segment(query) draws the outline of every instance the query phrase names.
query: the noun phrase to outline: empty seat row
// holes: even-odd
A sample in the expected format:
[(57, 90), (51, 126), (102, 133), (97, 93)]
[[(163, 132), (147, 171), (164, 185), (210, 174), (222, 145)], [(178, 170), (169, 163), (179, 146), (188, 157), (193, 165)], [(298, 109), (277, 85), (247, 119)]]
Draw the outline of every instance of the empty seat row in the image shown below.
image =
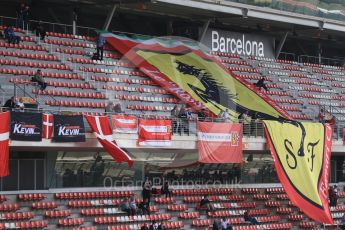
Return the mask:
[(251, 68), (235, 67), (227, 67), (228, 70), (233, 71), (245, 72), (250, 73), (257, 73), (260, 72), (256, 69)]
[(34, 202), (36, 203), (32, 203), (32, 206), (31, 204), (32, 209), (53, 209), (57, 208), (57, 204), (54, 202)]
[(184, 211), (188, 209), (187, 205), (183, 204), (180, 204), (176, 205), (168, 205), (167, 208), (168, 211)]
[(257, 188), (244, 188), (240, 191), (245, 194), (256, 194), (260, 193), (260, 190)]
[(79, 67), (80, 71), (86, 72), (97, 73), (115, 74), (117, 75), (134, 76), (145, 76), (144, 74), (138, 71), (121, 70), (112, 68), (107, 68), (89, 67)]
[(0, 42), (0, 47), (15, 49), (21, 49), (37, 51), (48, 51), (48, 48), (36, 45), (17, 44), (15, 44), (4, 42)]
[(130, 95), (116, 94), (115, 97), (117, 99), (123, 100), (136, 101), (151, 101), (156, 102), (173, 103), (177, 103), (179, 102), (178, 99), (170, 97), (156, 97), (158, 96), (152, 97), (154, 96), (150, 97), (140, 96), (134, 95)]
[(171, 198), (157, 197), (159, 198), (155, 198), (155, 202), (159, 204), (171, 204), (176, 202), (176, 198), (173, 197)]
[(63, 33), (51, 32), (46, 32), (46, 36), (49, 36), (62, 38), (75, 39), (91, 41), (95, 41), (95, 37), (85, 36), (70, 34)]
[(100, 198), (104, 198), (123, 197), (129, 197), (134, 195), (134, 192), (130, 191), (115, 191), (111, 192), (72, 192), (60, 193), (56, 193), (55, 196), (58, 199), (85, 199)]
[[(130, 68), (134, 68), (136, 67), (132, 64), (128, 62), (122, 61), (116, 61), (94, 60), (87, 58), (72, 58), (70, 57), (66, 59), (69, 61), (75, 63), (99, 65), (114, 66), (126, 67)], [(129, 73), (129, 75), (140, 75), (141, 73), (137, 71), (128, 71)], [(85, 69), (86, 71), (91, 72), (93, 71), (87, 71), (90, 69)], [(123, 72), (118, 72), (123, 74), (125, 73)], [(84, 68), (86, 68), (85, 66)], [(119, 69), (118, 71), (120, 71)]]
[(149, 111), (171, 111), (173, 108), (173, 106), (156, 106), (140, 105), (127, 105), (127, 109), (132, 110)]
[(69, 210), (47, 210), (49, 211), (45, 211), (44, 216), (51, 218), (56, 218), (67, 217), (71, 215), (71, 211)]
[(240, 55), (236, 54), (221, 52), (210, 52), (211, 55), (214, 55), (223, 57), (236, 58), (240, 58)]
[(103, 225), (104, 224), (110, 224), (128, 222), (132, 222), (151, 221), (158, 221), (167, 220), (171, 219), (171, 214), (153, 214), (149, 215), (145, 215), (125, 216), (117, 216), (101, 217), (97, 217), (94, 219), (94, 223)]
[(30, 219), (34, 217), (34, 216), (32, 212), (17, 212), (13, 213), (8, 213), (0, 214), (0, 219), (5, 220), (13, 220)]
[(68, 218), (70, 219), (66, 219), (58, 220), (58, 224), (61, 226), (67, 227), (69, 226), (73, 226), (80, 225), (84, 224), (84, 219), (82, 218)]
[(5, 59), (0, 59), (0, 65), (7, 65), (18, 66), (22, 66), (34, 68), (41, 68), (50, 69), (67, 70), (71, 70), (71, 67), (68, 66), (64, 64), (55, 64), (38, 62), (26, 61), (11, 60)]
[(27, 53), (17, 52), (1, 50), (0, 53), (0, 55), (5, 56), (11, 56), (21, 58), (35, 59), (42, 60), (53, 61), (57, 61), (58, 59), (57, 57), (53, 55), (32, 53)]
[(15, 203), (14, 204), (12, 203), (10, 204), (0, 204), (0, 211), (7, 211), (5, 212), (11, 211), (15, 211), (20, 209), (20, 208), (19, 204)]
[(211, 211), (207, 213), (208, 215), (208, 216), (217, 218), (222, 217), (237, 216), (241, 216), (247, 211), (243, 210), (227, 210), (225, 211)]
[(45, 221), (31, 221), (27, 222), (23, 222), (7, 223), (4, 224), (5, 226), (4, 230), (5, 229), (40, 229), (44, 228), (48, 226), (48, 223)]
[(75, 101), (57, 100), (47, 100), (46, 99), (45, 104), (51, 106), (56, 106), (73, 107), (80, 107), (97, 108), (104, 108), (106, 107), (106, 103), (100, 102), (87, 102)]
[(116, 82), (121, 83), (136, 84), (149, 85), (156, 86), (157, 84), (152, 81), (153, 80), (143, 78), (143, 79), (120, 78), (104, 76), (92, 76), (91, 79), (92, 80), (106, 82)]
[(32, 93), (33, 92), (35, 94), (44, 95), (48, 95), (65, 97), (69, 97), (86, 98), (101, 99), (105, 99), (106, 97), (107, 96), (103, 93), (93, 92), (81, 92), (71, 91), (53, 90), (43, 90), (33, 89)]
[(30, 194), (19, 194), (18, 196), (18, 200), (23, 201), (28, 201), (41, 200), (46, 198), (47, 197), (43, 194), (39, 193), (32, 193)]
[(179, 214), (179, 218), (184, 219), (196, 219), (200, 217), (200, 216), (199, 212), (182, 212)]
[(74, 208), (79, 207), (84, 207), (101, 206), (115, 206), (120, 204), (121, 202), (121, 200), (119, 199), (115, 199), (111, 200), (77, 200), (69, 201), (67, 205), (70, 207)]
[(137, 92), (142, 93), (147, 93), (164, 94), (168, 94), (168, 93), (165, 89), (159, 88), (148, 88), (140, 87), (120, 86), (116, 85), (108, 86), (105, 85), (103, 88), (108, 90), (121, 91)]
[(218, 194), (221, 195), (225, 195), (232, 194), (234, 191), (234, 189), (228, 188), (212, 188), (208, 189), (176, 189), (172, 191), (174, 196), (179, 196), (198, 195), (214, 195)]
[[(41, 72), (43, 77), (57, 78), (74, 79), (83, 80), (84, 78), (78, 74), (70, 73), (51, 72), (45, 72), (43, 71)], [(9, 68), (1, 68), (0, 71), (0, 73), (6, 74), (21, 75), (30, 76), (34, 76), (36, 73), (36, 71), (32, 70), (24, 70)]]

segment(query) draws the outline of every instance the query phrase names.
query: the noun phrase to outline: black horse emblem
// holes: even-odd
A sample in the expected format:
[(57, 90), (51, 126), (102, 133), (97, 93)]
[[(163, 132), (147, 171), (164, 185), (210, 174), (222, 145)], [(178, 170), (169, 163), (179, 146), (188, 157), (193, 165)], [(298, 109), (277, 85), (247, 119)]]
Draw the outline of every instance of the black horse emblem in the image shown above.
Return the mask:
[(177, 60), (176, 61), (177, 66), (176, 68), (179, 72), (192, 77), (203, 85), (205, 89), (202, 89), (188, 83), (189, 88), (194, 91), (200, 98), (204, 103), (210, 103), (220, 110), (223, 110), (217, 105), (221, 105), (231, 110), (241, 114), (247, 111), (249, 116), (266, 120), (274, 120), (278, 121), (282, 123), (288, 123), (300, 128), (302, 133), (302, 136), (299, 148), (296, 154), (301, 157), (305, 156), (304, 149), (304, 142), (306, 134), (305, 128), (301, 122), (287, 119), (283, 117), (274, 117), (268, 114), (252, 110), (241, 105), (235, 102), (237, 95), (230, 92), (219, 82), (214, 79), (211, 74), (204, 69), (200, 69)]

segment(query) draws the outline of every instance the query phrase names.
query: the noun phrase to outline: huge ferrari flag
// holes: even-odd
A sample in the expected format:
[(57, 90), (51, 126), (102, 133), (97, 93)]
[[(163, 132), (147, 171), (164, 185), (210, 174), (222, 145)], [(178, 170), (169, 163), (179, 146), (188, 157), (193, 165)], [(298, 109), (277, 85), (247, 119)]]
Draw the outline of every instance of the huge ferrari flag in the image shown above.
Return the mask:
[(266, 131), (266, 135), (270, 149), (274, 159), (275, 166), (278, 176), (290, 199), (296, 206), (301, 208), (306, 214), (315, 220), (323, 223), (332, 224), (333, 220), (329, 210), (328, 199), (328, 185), (330, 173), (330, 158), (332, 142), (332, 130), (330, 126), (326, 124), (306, 122), (297, 122), (291, 121), (287, 122), (271, 121), (265, 121)]
[(242, 163), (242, 124), (223, 123), (203, 122), (198, 122), (198, 142), (199, 158), (199, 162), (206, 163)]
[[(209, 54), (195, 42), (191, 41), (185, 41), (175, 38), (154, 38), (150, 37), (117, 35), (109, 33), (103, 34), (109, 44), (122, 53), (129, 60), (154, 81), (166, 90), (180, 98), (181, 101), (196, 109), (206, 108), (216, 116), (227, 109), (231, 120), (236, 120), (240, 114), (246, 112), (251, 118), (273, 121), (283, 124), (290, 124), (295, 127), (295, 131), (302, 133), (302, 141), (310, 134), (305, 134), (306, 129), (303, 124), (292, 120), (291, 116), (251, 83), (231, 72), (226, 66), (222, 64), (220, 59)], [(317, 187), (309, 187), (308, 191), (299, 189), (297, 193), (308, 192), (301, 196), (304, 202), (297, 202), (292, 198), (295, 194), (292, 189), (286, 191), (294, 204), (315, 220), (327, 223), (332, 223), (332, 219), (330, 218), (328, 206), (325, 205), (319, 208), (319, 212), (313, 213), (314, 209), (308, 207), (315, 207), (315, 200), (305, 198), (312, 193), (322, 201), (321, 194), (315, 190)], [(280, 141), (289, 140), (295, 136), (295, 132), (285, 132), (282, 126), (276, 128), (270, 131), (270, 136)], [(330, 162), (323, 158), (321, 164), (325, 166), (321, 168), (322, 175), (328, 174), (326, 172), (329, 168)], [(299, 155), (309, 155), (312, 147), (310, 145), (299, 149)], [(319, 148), (314, 148), (314, 155), (324, 155), (323, 149)], [(310, 182), (314, 180), (312, 174), (306, 173), (304, 179)], [(314, 137), (323, 140), (325, 135), (322, 133), (313, 133)], [(290, 177), (290, 184), (299, 183), (297, 177)], [(275, 150), (280, 154), (286, 154), (284, 150), (279, 148)], [(286, 181), (281, 178), (282, 185), (286, 186)], [(280, 170), (277, 163), (275, 163), (277, 172)], [(289, 154), (289, 161), (293, 158)], [(271, 155), (275, 156), (273, 150)], [(320, 217), (322, 213), (325, 217)]]
[(96, 136), (98, 140), (107, 152), (113, 157), (115, 161), (119, 163), (123, 162), (127, 162), (130, 167), (132, 166), (133, 162), (133, 161), (129, 155), (119, 147), (115, 141), (112, 136), (112, 130), (109, 124), (109, 121), (107, 116), (92, 116), (86, 115), (85, 117), (89, 124), (92, 130)]
[(4, 113), (0, 113), (0, 161), (0, 177), (4, 177), (9, 175), (9, 144), (10, 116), (10, 112), (2, 112)]

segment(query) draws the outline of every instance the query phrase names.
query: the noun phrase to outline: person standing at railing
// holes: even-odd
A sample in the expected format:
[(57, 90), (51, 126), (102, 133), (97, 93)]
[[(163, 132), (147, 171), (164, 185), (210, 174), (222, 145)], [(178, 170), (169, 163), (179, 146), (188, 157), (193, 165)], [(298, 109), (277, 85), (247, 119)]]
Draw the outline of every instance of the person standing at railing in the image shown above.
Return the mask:
[(24, 111), (25, 106), (23, 102), (23, 98), (21, 96), (18, 101), (17, 99), (16, 105), (17, 109), (18, 107), (20, 111)]
[(173, 124), (173, 133), (177, 133), (179, 127), (178, 118), (179, 113), (179, 109), (178, 105), (175, 105), (171, 111), (171, 116)]
[(22, 12), (23, 22), (23, 28), (24, 30), (28, 30), (29, 13), (29, 9), (30, 9), (28, 5), (27, 4)]
[(240, 123), (243, 123), (243, 134), (248, 134), (246, 135), (250, 134), (251, 116), (250, 118), (249, 113), (250, 112), (247, 111), (243, 112), (243, 113), (239, 115), (238, 119), (240, 120)]
[(25, 5), (26, 4), (22, 3), (17, 7), (16, 12), (16, 17), (17, 15), (16, 22), (16, 27), (21, 28), (23, 28), (23, 13), (25, 10)]
[(14, 96), (12, 97), (5, 102), (4, 107), (11, 109), (15, 108), (16, 106), (16, 99)]
[(104, 46), (106, 42), (104, 37), (99, 33), (97, 38), (96, 41), (96, 48), (98, 60), (103, 60), (103, 54)]

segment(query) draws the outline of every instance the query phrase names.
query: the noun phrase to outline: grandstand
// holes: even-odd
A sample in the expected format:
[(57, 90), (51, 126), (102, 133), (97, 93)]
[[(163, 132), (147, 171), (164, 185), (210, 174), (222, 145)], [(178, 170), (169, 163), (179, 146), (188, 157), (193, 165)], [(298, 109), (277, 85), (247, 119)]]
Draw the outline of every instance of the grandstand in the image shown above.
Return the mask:
[[(338, 184), (338, 205), (331, 207), (332, 216), (336, 221), (335, 225), (327, 226), (312, 220), (290, 201), (277, 176), (264, 133), (263, 123), (259, 120), (252, 121), (243, 135), (243, 162), (227, 164), (198, 164), (197, 125), (196, 117), (183, 124), (182, 131), (173, 133), (171, 146), (160, 147), (138, 146), (138, 133), (113, 133), (115, 140), (135, 161), (131, 169), (125, 164), (116, 162), (108, 155), (87, 125), (86, 142), (60, 143), (45, 139), (40, 142), (12, 140), (10, 144), (10, 176), (0, 178), (0, 229), (104, 229), (113, 230), (140, 229), (142, 225), (154, 221), (163, 222), (167, 229), (212, 229), (213, 221), (224, 217), (238, 230), (265, 229), (336, 229), (345, 213), (343, 185), (345, 108), (345, 71), (343, 54), (344, 24), (343, 11), (333, 9), (342, 9), (345, 5), (323, 2), (318, 5), (304, 1), (253, 1), (173, 0), (87, 1), (58, 1), (40, 0), (28, 2), (32, 12), (29, 28), (15, 27), (15, 33), (22, 38), (20, 44), (9, 44), (4, 37), (0, 37), (0, 86), (2, 104), (12, 96), (25, 98), (28, 111), (58, 114), (104, 115), (109, 102), (121, 105), (122, 114), (153, 120), (174, 120), (170, 113), (175, 107), (184, 103), (179, 96), (174, 94), (142, 71), (129, 59), (109, 44), (105, 45), (104, 60), (92, 60), (97, 34), (95, 28), (128, 35), (168, 36), (172, 35), (200, 41), (209, 48), (209, 53), (221, 61), (231, 73), (252, 84), (263, 78), (269, 90), (260, 89), (259, 94), (267, 96), (288, 113), (291, 119), (318, 122), (320, 109), (324, 109), (335, 118), (330, 176), (330, 182)], [(141, 203), (141, 184), (146, 175), (152, 179), (157, 192), (152, 198), (149, 215), (128, 216), (119, 208), (123, 198), (135, 197), (137, 203)], [(19, 1), (5, 1), (0, 1), (0, 30), (16, 24), (15, 9)], [(212, 29), (230, 41), (230, 46), (224, 51), (213, 49)], [(244, 55), (247, 44), (246, 38), (252, 42), (250, 50), (254, 50), (254, 43), (262, 39), (265, 53)], [(48, 87), (41, 91), (30, 79), (36, 72), (40, 68)], [(170, 181), (173, 193), (172, 199), (159, 194), (163, 176)], [(31, 29), (40, 20), (47, 31), (45, 39), (41, 41)], [(100, 177), (94, 178), (94, 167), (97, 156), (102, 156), (104, 167)], [(207, 194), (215, 210), (209, 211), (199, 207), (200, 200)], [(246, 210), (257, 218), (261, 225), (250, 225), (243, 217)], [(239, 34), (242, 48), (237, 44), (236, 52), (232, 52), (231, 38), (237, 43)], [(78, 14), (78, 21), (67, 18), (65, 12)], [(207, 117), (207, 121), (218, 121), (213, 117)]]

